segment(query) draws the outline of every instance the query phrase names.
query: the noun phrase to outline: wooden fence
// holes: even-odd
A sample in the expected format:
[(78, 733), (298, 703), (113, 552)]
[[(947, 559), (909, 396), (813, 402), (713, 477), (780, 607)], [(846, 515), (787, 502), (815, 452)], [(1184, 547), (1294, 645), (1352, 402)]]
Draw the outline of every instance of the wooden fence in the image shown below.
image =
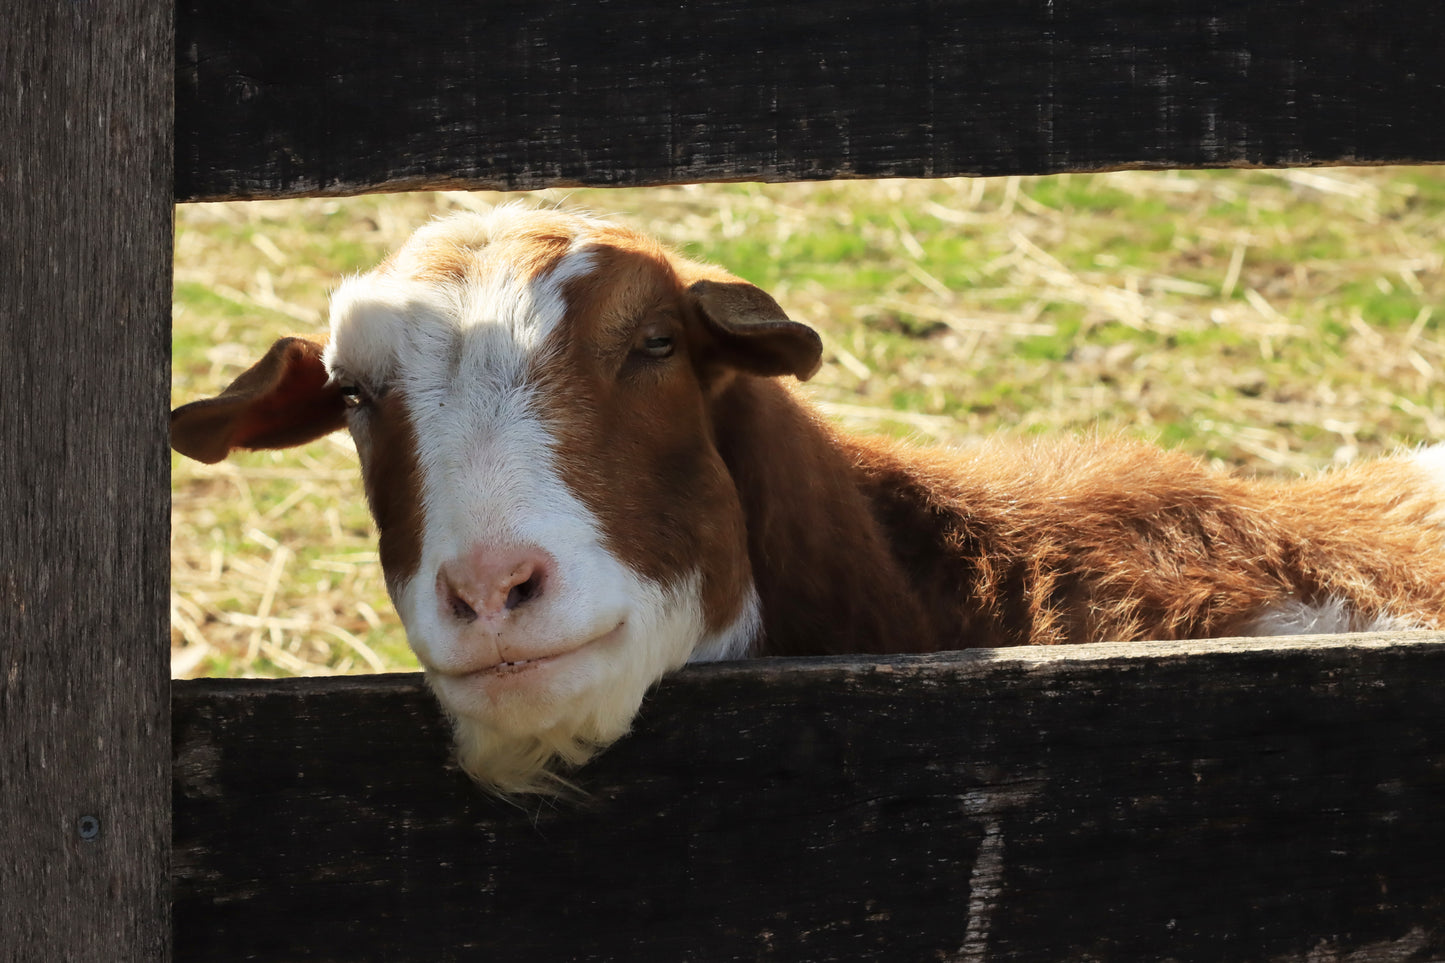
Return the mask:
[(1434, 636), (1351, 637), (720, 665), (684, 670), (650, 698), (636, 732), (585, 770), (586, 802), (520, 810), (482, 797), (448, 765), (445, 727), (416, 677), (168, 683), (166, 678), (166, 427), (171, 203), (403, 189), (1054, 172), (1113, 168), (1445, 162), (1445, 6), (1434, 0), (924, 0), (911, 4), (741, 0), (446, 3), (436, 0), (203, 3), (198, 0), (10, 0), (0, 32), (0, 836), (0, 949), (7, 960), (959, 960), (1445, 960), (1445, 646)]

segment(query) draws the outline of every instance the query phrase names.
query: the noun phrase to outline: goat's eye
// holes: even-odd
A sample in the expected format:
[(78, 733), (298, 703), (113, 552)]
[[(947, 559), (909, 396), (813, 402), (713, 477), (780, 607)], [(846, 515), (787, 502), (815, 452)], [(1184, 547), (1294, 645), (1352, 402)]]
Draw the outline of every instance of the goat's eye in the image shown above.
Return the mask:
[(633, 349), (633, 353), (640, 357), (651, 360), (663, 359), (663, 357), (672, 357), (673, 340), (671, 334), (647, 334), (640, 337)]
[(348, 408), (355, 408), (364, 403), (367, 399), (365, 392), (357, 384), (341, 384), (339, 389), (344, 405)]
[(665, 319), (647, 320), (633, 332), (628, 358), (630, 365), (629, 370), (646, 370), (650, 364), (671, 357), (676, 351), (678, 330), (675, 322)]

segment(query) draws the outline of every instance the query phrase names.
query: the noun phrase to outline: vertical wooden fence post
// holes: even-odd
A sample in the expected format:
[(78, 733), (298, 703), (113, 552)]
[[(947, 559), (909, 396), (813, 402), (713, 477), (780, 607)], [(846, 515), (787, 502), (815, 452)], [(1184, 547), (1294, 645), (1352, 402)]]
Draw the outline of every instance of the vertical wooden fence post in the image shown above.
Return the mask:
[(167, 0), (7, 0), (0, 22), (0, 958), (20, 961), (169, 960), (169, 687), (166, 649), (168, 521), (166, 426), (173, 192), (173, 4)]

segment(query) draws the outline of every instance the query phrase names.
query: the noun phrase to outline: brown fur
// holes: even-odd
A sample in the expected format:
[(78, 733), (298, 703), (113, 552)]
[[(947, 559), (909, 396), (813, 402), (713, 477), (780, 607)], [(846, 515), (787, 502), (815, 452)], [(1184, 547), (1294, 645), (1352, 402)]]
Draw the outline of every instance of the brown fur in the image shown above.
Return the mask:
[[(964, 452), (930, 451), (838, 432), (769, 375), (790, 364), (810, 374), (815, 361), (749, 343), (746, 331), (766, 328), (772, 299), (723, 272), (686, 262), (625, 234), (594, 250), (598, 267), (569, 287), (568, 329), (547, 376), (566, 480), (601, 520), (613, 550), (637, 570), (660, 581), (701, 566), (709, 626), (719, 626), (735, 616), (748, 575), (755, 579), (765, 621), (761, 654), (930, 651), (956, 647), (1209, 637), (1242, 632), (1274, 605), (1342, 599), (1363, 622), (1379, 616), (1433, 626), (1445, 610), (1445, 541), (1430, 517), (1441, 497), (1408, 461), (1384, 461), (1289, 485), (1242, 480), (1209, 470), (1190, 457), (1119, 439), (987, 444)], [(678, 336), (675, 358), (651, 365), (634, 357), (639, 335), (660, 330)], [(697, 280), (727, 291), (731, 319), (708, 319)]]
[(431, 283), (462, 283), (476, 266), (474, 252), (461, 246), (450, 244), (443, 245), (437, 244), (426, 248), (416, 260), (410, 275), (416, 279)]
[[(605, 247), (594, 252), (600, 268), (568, 286), (567, 331), (539, 379), (550, 387), (546, 407), (564, 457), (560, 466), (566, 483), (600, 520), (611, 551), (639, 573), (665, 584), (697, 568), (702, 572), (704, 621), (716, 630), (738, 617), (749, 575), (742, 513), (725, 464), (714, 449), (708, 415), (691, 350), (698, 344), (700, 322), (683, 298), (674, 293), (671, 271), (657, 253), (626, 247)], [(649, 336), (673, 337), (675, 354), (669, 359), (649, 359), (641, 343)]]
[(421, 480), (417, 462), (417, 444), (403, 392), (393, 389), (374, 402), (365, 427), (353, 431), (362, 465), (363, 480), (370, 508), (379, 532), (379, 553), (388, 584), (394, 586), (411, 577), (418, 567), (421, 558), (424, 517), (421, 504)]
[(887, 441), (842, 434), (821, 423), (790, 393), (773, 384), (747, 379), (720, 401), (718, 417), (731, 434), (747, 435), (749, 424), (772, 426), (766, 450), (746, 441), (725, 448), (749, 518), (750, 544), (766, 619), (766, 655), (848, 651), (925, 651), (958, 647), (1215, 637), (1243, 632), (1264, 610), (1292, 599), (1312, 604), (1336, 597), (1366, 619), (1382, 615), (1435, 627), (1445, 611), (1445, 538), (1434, 520), (1442, 497), (1415, 466), (1400, 460), (1363, 464), (1296, 483), (1249, 481), (1214, 472), (1186, 456), (1127, 441), (1092, 439), (1026, 443), (991, 442), (963, 451), (918, 450)]

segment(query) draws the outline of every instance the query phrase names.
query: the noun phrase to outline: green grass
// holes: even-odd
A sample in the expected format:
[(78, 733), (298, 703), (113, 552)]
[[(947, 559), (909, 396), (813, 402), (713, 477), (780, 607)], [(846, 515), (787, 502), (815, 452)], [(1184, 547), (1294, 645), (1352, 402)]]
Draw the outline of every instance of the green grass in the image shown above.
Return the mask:
[[(546, 192), (535, 200), (605, 212), (768, 288), (794, 317), (818, 327), (829, 349), (811, 391), (820, 403), (852, 426), (948, 445), (982, 435), (1106, 430), (1148, 438), (1250, 473), (1288, 474), (1445, 436), (1445, 335), (1435, 311), (1445, 294), (1445, 170), (1437, 168), (1220, 172), (1144, 172), (982, 180), (897, 181)], [(174, 460), (173, 633), (176, 669), (185, 674), (265, 675), (413, 666), (381, 581), (352, 449), (335, 436), (299, 452), (251, 454), (215, 468)], [(375, 264), (414, 228), (439, 212), (498, 203), (503, 195), (445, 193), (181, 207), (177, 215), (173, 399), (178, 403), (217, 392), (281, 334), (323, 329), (327, 294), (340, 278)]]

